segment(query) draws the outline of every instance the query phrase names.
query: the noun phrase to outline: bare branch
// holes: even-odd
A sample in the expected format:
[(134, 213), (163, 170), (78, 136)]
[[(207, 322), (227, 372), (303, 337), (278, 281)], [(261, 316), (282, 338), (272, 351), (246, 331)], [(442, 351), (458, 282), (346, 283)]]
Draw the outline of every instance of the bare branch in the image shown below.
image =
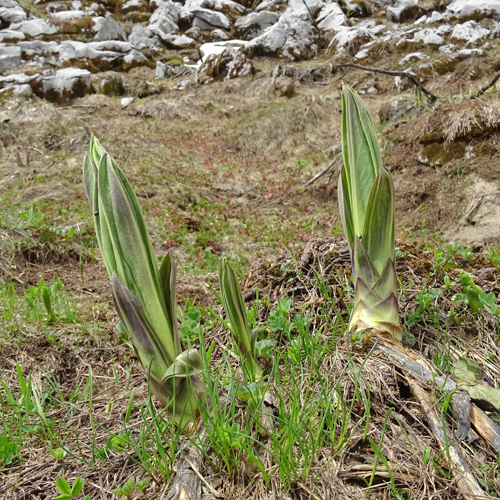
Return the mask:
[(492, 87), (493, 87), (500, 77), (500, 71), (498, 71), (493, 77), (488, 84), (485, 85), (477, 92), (476, 97), (480, 96)]
[(366, 71), (394, 76), (398, 76), (404, 78), (408, 78), (416, 87), (420, 88), (423, 93), (433, 102), (437, 100), (437, 97), (424, 87), (418, 79), (413, 74), (402, 71), (395, 71), (376, 68), (361, 65), (353, 63), (342, 63), (335, 66), (340, 67), (349, 67)]

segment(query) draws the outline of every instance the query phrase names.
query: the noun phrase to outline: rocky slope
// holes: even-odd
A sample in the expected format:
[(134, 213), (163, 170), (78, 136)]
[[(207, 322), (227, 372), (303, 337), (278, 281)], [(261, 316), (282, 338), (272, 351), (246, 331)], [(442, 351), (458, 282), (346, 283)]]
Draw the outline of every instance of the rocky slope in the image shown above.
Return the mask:
[[(457, 63), (473, 56), (480, 57), (490, 50), (500, 34), (500, 0), (461, 0), (447, 1), (407, 0), (341, 0), (267, 0), (252, 3), (247, 0), (187, 0), (183, 2), (156, 0), (111, 0), (96, 2), (90, 0), (18, 2), (14, 0), (0, 0), (0, 84), (2, 94), (28, 97), (33, 94), (60, 104), (92, 92), (121, 92), (108, 78), (94, 76), (106, 70), (126, 71), (139, 66), (155, 67), (158, 79), (177, 74), (189, 67), (199, 75), (206, 73), (205, 82), (217, 77), (233, 78), (254, 73), (252, 60), (265, 55), (294, 61), (312, 58), (326, 51), (333, 63), (348, 60), (363, 63), (375, 63), (381, 48), (402, 54), (397, 68), (416, 75), (420, 80), (452, 71)], [(409, 85), (408, 79), (397, 77), (396, 84), (400, 91)], [(179, 57), (171, 56), (175, 50)]]

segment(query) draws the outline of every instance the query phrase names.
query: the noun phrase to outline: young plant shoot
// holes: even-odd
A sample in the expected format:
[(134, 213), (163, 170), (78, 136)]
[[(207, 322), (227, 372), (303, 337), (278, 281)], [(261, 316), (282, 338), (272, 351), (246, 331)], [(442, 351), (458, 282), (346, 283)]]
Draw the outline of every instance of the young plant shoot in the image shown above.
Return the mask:
[(259, 382), (262, 378), (263, 374), (262, 369), (259, 364), (255, 352), (255, 347), (256, 335), (251, 334), (241, 291), (235, 274), (232, 268), (227, 262), (223, 262), (220, 269), (220, 281), (222, 302), (228, 318), (232, 332), (233, 339), (242, 365), (243, 373), (246, 383)]
[(355, 332), (370, 331), (376, 334), (400, 341), (402, 337), (399, 319), (397, 293), (397, 280), (395, 268), (394, 191), (391, 175), (382, 165), (381, 155), (372, 121), (362, 100), (351, 87), (344, 85), (342, 99), (343, 110), (342, 121), (342, 150), (344, 164), (340, 174), (338, 186), (340, 211), (344, 230), (349, 242), (355, 292), (354, 305), (350, 320), (349, 330)]
[(103, 260), (111, 280), (111, 290), (115, 305), (122, 324), (131, 339), (138, 358), (148, 374), (151, 390), (164, 405), (168, 406), (177, 424), (184, 426), (196, 416), (199, 398), (204, 393), (205, 387), (199, 376), (202, 366), (200, 357), (196, 349), (183, 349), (177, 327), (175, 289), (176, 279), (176, 266), (169, 252), (158, 270), (157, 258), (147, 231), (141, 208), (131, 186), (114, 160), (102, 147), (96, 138), (92, 136), (89, 153), (85, 156), (83, 168), (85, 189), (93, 214), (96, 234)]

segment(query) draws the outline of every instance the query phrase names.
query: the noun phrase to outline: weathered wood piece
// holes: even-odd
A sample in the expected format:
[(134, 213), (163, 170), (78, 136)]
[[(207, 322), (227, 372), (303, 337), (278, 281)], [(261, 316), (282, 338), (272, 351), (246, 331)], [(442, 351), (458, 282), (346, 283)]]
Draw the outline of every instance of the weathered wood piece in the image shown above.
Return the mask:
[(428, 393), (413, 379), (409, 377), (407, 379), (413, 393), (417, 398), (425, 413), (430, 426), (441, 447), (444, 456), (449, 457), (451, 469), (456, 480), (457, 486), (460, 492), (466, 500), (484, 500), (492, 498), (483, 491), (472, 472), (469, 465), (463, 456), (458, 447), (452, 444), (451, 433), (444, 424), (444, 428), (441, 420), (435, 409)]
[(481, 437), (498, 453), (500, 453), (500, 427), (489, 418), (484, 411), (483, 411), (475, 405), (472, 405), (470, 418), (473, 426)]

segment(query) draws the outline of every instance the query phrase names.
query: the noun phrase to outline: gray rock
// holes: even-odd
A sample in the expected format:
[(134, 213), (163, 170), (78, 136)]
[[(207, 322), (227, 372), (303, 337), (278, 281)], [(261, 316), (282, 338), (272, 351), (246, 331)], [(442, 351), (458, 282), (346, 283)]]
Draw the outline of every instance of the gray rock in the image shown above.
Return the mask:
[(336, 54), (340, 55), (349, 50), (356, 52), (362, 45), (378, 40), (375, 34), (370, 31), (372, 30), (362, 27), (339, 27), (336, 34), (331, 41), (328, 47), (331, 50), (335, 49)]
[[(68, 10), (68, 4), (64, 2), (59, 2), (55, 1), (49, 3), (45, 5), (45, 10), (46, 12), (49, 16), (57, 12), (64, 11)], [(79, 4), (78, 9), (80, 6)]]
[(5, 46), (0, 48), (0, 74), (7, 70), (12, 69), (22, 64), (21, 53), (21, 48), (17, 46)]
[(7, 27), (14, 23), (19, 23), (26, 20), (27, 18), (26, 12), (24, 10), (15, 0), (0, 0), (0, 23), (1, 27)]
[(397, 99), (386, 103), (382, 105), (379, 111), (379, 119), (381, 123), (393, 123), (405, 116), (409, 118), (415, 116), (419, 113), (414, 101), (406, 99)]
[(212, 31), (211, 36), (213, 41), (225, 41), (230, 39), (229, 35), (224, 31), (221, 29), (216, 29)]
[(314, 28), (313, 28), (309, 12), (303, 3), (294, 0), (290, 0), (289, 6), (286, 11), (282, 14), (278, 22), (269, 28), (261, 35), (257, 37), (250, 42), (249, 47), (254, 52), (265, 55), (282, 56), (292, 60), (297, 60), (310, 58), (317, 53), (316, 39), (317, 35)]
[(422, 11), (418, 4), (418, 0), (398, 0), (394, 6), (387, 8), (387, 18), (389, 21), (401, 23), (414, 19), (421, 15)]
[(23, 84), (14, 87), (14, 91), (13, 92), (15, 96), (24, 98), (28, 98), (32, 96), (33, 95), (33, 91), (30, 85), (28, 84)]
[(202, 38), (202, 32), (200, 28), (196, 27), (192, 27), (186, 31), (185, 34), (186, 35), (196, 40), (198, 40)]
[(88, 15), (87, 13), (81, 10), (66, 10), (68, 11), (63, 11), (55, 12), (49, 17), (56, 19), (63, 20), (67, 20), (78, 19), (84, 17)]
[(444, 18), (442, 14), (436, 11), (433, 11), (430, 17), (428, 18), (427, 23), (436, 22), (441, 22)]
[(441, 36), (445, 36), (452, 32), (453, 30), (452, 26), (449, 24), (447, 23), (439, 25), (436, 30), (435, 30), (437, 34)]
[(217, 11), (234, 16), (238, 16), (244, 14), (246, 10), (244, 6), (232, 0), (202, 0), (200, 1), (196, 0), (195, 3), (199, 4), (199, 7)]
[(484, 51), (480, 49), (475, 48), (473, 49), (463, 49), (456, 52), (455, 56), (456, 60), (461, 61), (463, 61), (473, 56), (482, 56), (484, 53)]
[(439, 46), (445, 43), (443, 38), (439, 35), (433, 29), (429, 28), (425, 28), (414, 33), (413, 41), (418, 42), (423, 42), (424, 45), (435, 45)]
[(203, 83), (207, 83), (217, 78), (232, 79), (243, 76), (246, 76), (254, 73), (253, 65), (247, 59), (240, 47), (234, 47), (226, 46), (220, 54), (213, 53), (206, 57), (201, 65), (198, 69), (196, 74), (198, 82)]
[(130, 43), (117, 41), (108, 41), (84, 43), (70, 40), (62, 41), (59, 47), (59, 65), (73, 63), (78, 60), (87, 60), (92, 62), (96, 67), (109, 69), (117, 64), (123, 59), (124, 55), (132, 50)]
[(1, 30), (0, 33), (0, 43), (13, 43), (25, 40), (25, 35), (22, 33), (16, 31), (5, 29), (7, 30)]
[(334, 3), (331, 3), (324, 6), (319, 13), (316, 20), (319, 29), (326, 31), (337, 31), (338, 26), (347, 26), (347, 18), (346, 16), (338, 4)]
[(150, 19), (148, 27), (153, 33), (170, 33), (178, 30), (178, 26), (180, 7), (178, 3), (168, 1), (161, 4), (153, 13)]
[(121, 99), (121, 104), (123, 108), (127, 107), (128, 106), (132, 103), (134, 102), (135, 98), (133, 97), (125, 97)]
[(196, 44), (195, 40), (185, 35), (161, 34), (161, 38), (165, 43), (169, 45), (175, 49), (184, 49), (192, 47)]
[(54, 76), (50, 76), (43, 79), (42, 83), (45, 96), (47, 100), (61, 104), (66, 103), (77, 97), (81, 97), (93, 91), (91, 81), (91, 73), (85, 69), (69, 68), (57, 70)]
[(126, 70), (147, 65), (149, 61), (147, 57), (138, 50), (133, 49), (125, 55), (123, 59), (123, 69)]
[(400, 92), (402, 92), (409, 89), (413, 87), (413, 83), (407, 78), (405, 77), (397, 76), (394, 81), (396, 89)]
[(461, 24), (457, 24), (453, 30), (450, 39), (453, 43), (461, 42), (466, 44), (466, 46), (474, 47), (484, 43), (491, 33), (489, 29), (484, 28), (476, 22), (471, 20)]
[(141, 0), (128, 0), (122, 3), (121, 9), (122, 13), (125, 13), (135, 11), (140, 11), (144, 10), (144, 2)]
[(342, 4), (345, 10), (349, 13), (356, 17), (367, 17), (371, 15), (371, 10), (369, 6), (365, 1), (361, 0), (342, 0)]
[(45, 19), (33, 19), (20, 22), (21, 23), (12, 24), (10, 28), (25, 34), (31, 37), (36, 37), (42, 35), (48, 35), (56, 33), (59, 29), (57, 27), (51, 24)]
[(209, 29), (220, 28), (229, 29), (231, 24), (229, 20), (226, 15), (220, 12), (214, 11), (199, 7), (201, 8), (195, 8), (191, 10), (193, 17), (193, 26), (202, 29)]
[(260, 35), (268, 28), (276, 23), (279, 19), (280, 15), (274, 12), (263, 11), (261, 12), (253, 12), (237, 20), (234, 25), (236, 30), (235, 36), (240, 37), (245, 36), (245, 39), (252, 39)]
[(429, 56), (422, 52), (415, 52), (408, 54), (398, 62), (399, 65), (404, 66), (409, 64), (413, 64), (417, 62), (428, 58)]
[(4, 87), (9, 87), (21, 85), (31, 82), (40, 78), (40, 74), (31, 75), (27, 75), (24, 73), (16, 73), (18, 74), (13, 74), (6, 76), (0, 77), (0, 85)]
[(136, 24), (132, 29), (132, 33), (129, 35), (128, 40), (132, 47), (138, 50), (148, 49), (154, 51), (160, 51), (163, 47), (157, 36), (148, 28), (142, 25)]
[[(299, 0), (299, 4), (304, 2), (307, 8), (307, 9), (313, 18), (315, 18), (319, 12), (325, 5), (326, 3), (328, 3), (323, 0)], [(288, 5), (293, 8), (294, 8), (294, 1), (296, 6), (297, 4), (296, 0), (290, 0)]]
[(105, 40), (107, 41), (94, 42), (90, 42), (83, 45), (86, 45), (92, 49), (99, 51), (112, 51), (116, 52), (127, 53), (132, 50), (131, 44), (128, 42), (116, 40)]
[(40, 40), (33, 40), (31, 41), (22, 41), (18, 43), (18, 45), (22, 52), (22, 57), (26, 60), (32, 60), (38, 57), (50, 57), (58, 54), (59, 50), (59, 45), (57, 42), (53, 41), (48, 42)]
[(259, 3), (255, 9), (256, 12), (266, 11), (275, 12), (282, 12), (286, 9), (287, 5), (287, 0), (264, 0), (260, 3)]
[(118, 40), (127, 40), (126, 35), (123, 29), (112, 16), (109, 16), (105, 18), (100, 17), (94, 19), (96, 33), (93, 40), (95, 41)]
[(446, 8), (446, 13), (451, 16), (461, 19), (469, 19), (480, 20), (486, 17), (492, 17), (490, 18), (500, 19), (500, 0), (455, 0)]

